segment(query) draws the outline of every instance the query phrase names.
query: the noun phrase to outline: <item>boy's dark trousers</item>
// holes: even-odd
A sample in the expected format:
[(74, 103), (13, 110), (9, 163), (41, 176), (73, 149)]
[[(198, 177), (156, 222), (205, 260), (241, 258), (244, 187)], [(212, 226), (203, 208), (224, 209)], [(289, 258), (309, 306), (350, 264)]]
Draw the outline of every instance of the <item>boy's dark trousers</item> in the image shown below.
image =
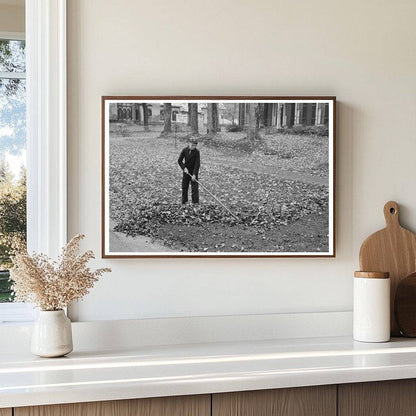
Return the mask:
[[(183, 173), (182, 184), (182, 204), (184, 204), (188, 202), (188, 195), (189, 183), (191, 183), (192, 204), (193, 203), (199, 203), (199, 185), (196, 181), (192, 181), (191, 176), (185, 173)], [(198, 176), (196, 176), (196, 179), (198, 179)]]

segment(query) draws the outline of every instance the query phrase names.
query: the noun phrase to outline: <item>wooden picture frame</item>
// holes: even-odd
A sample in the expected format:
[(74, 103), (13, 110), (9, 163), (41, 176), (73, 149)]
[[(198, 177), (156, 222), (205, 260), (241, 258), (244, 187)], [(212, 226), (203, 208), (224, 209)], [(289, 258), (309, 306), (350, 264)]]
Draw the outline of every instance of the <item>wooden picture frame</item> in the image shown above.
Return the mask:
[[(335, 257), (336, 97), (330, 96), (102, 96), (102, 258), (249, 257)], [(197, 141), (197, 152), (186, 150), (188, 140)], [(187, 164), (197, 172), (180, 171)], [(187, 202), (188, 186), (194, 203)], [(184, 157), (180, 168), (177, 158), (179, 154)], [(200, 171), (196, 167), (196, 154), (200, 160)]]

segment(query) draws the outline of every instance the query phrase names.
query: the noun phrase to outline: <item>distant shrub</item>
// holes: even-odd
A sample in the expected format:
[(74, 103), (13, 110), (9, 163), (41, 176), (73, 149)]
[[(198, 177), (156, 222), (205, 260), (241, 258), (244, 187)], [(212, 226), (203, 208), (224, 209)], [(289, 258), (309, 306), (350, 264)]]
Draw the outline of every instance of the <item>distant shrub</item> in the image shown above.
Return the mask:
[(234, 124), (227, 127), (227, 129), (228, 132), (241, 132), (243, 131), (243, 127), (242, 127), (238, 125)]
[(127, 137), (131, 136), (131, 135), (125, 124), (120, 124), (116, 127), (118, 128), (115, 130), (117, 134), (123, 137)]
[(279, 130), (278, 128), (273, 126), (272, 127), (266, 126), (268, 127), (264, 127), (264, 134), (267, 135), (271, 135), (275, 134), (279, 132)]
[(176, 122), (172, 123), (172, 132), (179, 133), (188, 132), (192, 129), (185, 123), (179, 122)]
[(287, 128), (282, 128), (278, 129), (278, 132), (282, 134), (288, 134), (307, 135), (324, 136), (328, 136), (329, 134), (329, 130), (328, 126), (324, 126), (320, 125), (321, 126), (295, 126)]

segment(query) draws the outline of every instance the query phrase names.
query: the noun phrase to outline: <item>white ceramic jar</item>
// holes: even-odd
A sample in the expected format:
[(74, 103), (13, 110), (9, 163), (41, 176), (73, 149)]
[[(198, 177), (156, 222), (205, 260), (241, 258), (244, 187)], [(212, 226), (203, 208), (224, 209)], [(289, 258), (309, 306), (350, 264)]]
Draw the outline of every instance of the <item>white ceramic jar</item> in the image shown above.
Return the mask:
[(64, 356), (73, 350), (71, 322), (62, 309), (57, 311), (39, 311), (39, 318), (35, 321), (33, 329), (31, 348), (32, 353), (41, 357), (47, 357), (47, 358)]
[(353, 336), (354, 340), (364, 342), (386, 342), (390, 340), (390, 282), (389, 273), (385, 272), (366, 272), (360, 271), (354, 274), (353, 314)]

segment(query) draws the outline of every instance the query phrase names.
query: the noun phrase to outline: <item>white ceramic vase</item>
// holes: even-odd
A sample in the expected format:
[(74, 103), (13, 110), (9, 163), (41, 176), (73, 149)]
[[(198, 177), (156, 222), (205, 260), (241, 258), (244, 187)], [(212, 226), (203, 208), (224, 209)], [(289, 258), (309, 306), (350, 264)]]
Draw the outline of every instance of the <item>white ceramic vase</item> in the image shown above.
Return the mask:
[(54, 357), (60, 357), (69, 353), (73, 350), (71, 322), (62, 309), (57, 311), (40, 311), (39, 318), (35, 321), (33, 329), (31, 348), (31, 352), (36, 355), (49, 358)]

